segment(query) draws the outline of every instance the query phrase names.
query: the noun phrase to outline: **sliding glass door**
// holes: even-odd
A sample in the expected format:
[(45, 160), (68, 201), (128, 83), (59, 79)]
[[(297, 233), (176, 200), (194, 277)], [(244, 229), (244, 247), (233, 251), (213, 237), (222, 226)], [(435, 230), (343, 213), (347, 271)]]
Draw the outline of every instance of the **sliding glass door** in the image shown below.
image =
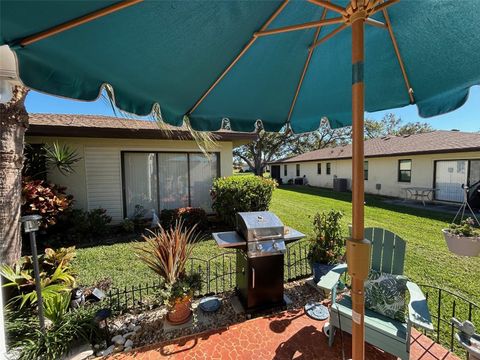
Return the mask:
[(217, 161), (216, 156), (213, 155), (207, 158), (204, 154), (189, 154), (190, 178), (190, 185), (191, 207), (199, 207), (207, 210), (211, 208), (211, 204), (210, 189), (214, 180), (217, 176)]
[(158, 209), (157, 174), (156, 153), (124, 153), (124, 197), (126, 216), (133, 217), (136, 205), (143, 207), (145, 210)]
[(435, 188), (437, 189), (435, 193), (435, 199), (441, 201), (462, 202), (464, 198), (464, 194), (462, 186), (467, 184), (468, 164), (468, 160), (447, 160), (445, 161), (436, 161), (435, 166)]
[(188, 181), (188, 155), (184, 153), (158, 153), (158, 170), (160, 201), (160, 209), (172, 209), (189, 206)]
[(131, 218), (134, 214), (136, 206), (140, 206), (149, 211), (146, 216), (150, 216), (150, 210), (155, 209), (158, 213), (163, 209), (172, 209), (191, 206), (204, 208), (207, 212), (211, 211), (210, 189), (215, 178), (219, 176), (218, 161), (218, 154), (214, 153), (209, 156), (199, 153), (148, 152), (123, 152), (123, 159), (124, 215)]

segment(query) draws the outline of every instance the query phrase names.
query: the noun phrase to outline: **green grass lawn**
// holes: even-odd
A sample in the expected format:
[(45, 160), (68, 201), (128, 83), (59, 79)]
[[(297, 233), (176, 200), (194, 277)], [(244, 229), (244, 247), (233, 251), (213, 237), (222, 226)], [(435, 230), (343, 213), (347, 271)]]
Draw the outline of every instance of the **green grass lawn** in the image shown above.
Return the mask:
[[(407, 241), (407, 248), (405, 274), (419, 284), (434, 285), (451, 290), (465, 296), (472, 301), (480, 304), (480, 258), (471, 258), (459, 257), (449, 252), (440, 230), (453, 216), (449, 214), (443, 214), (422, 209), (415, 209), (386, 203), (376, 196), (366, 196), (365, 226), (383, 227), (396, 233)], [(133, 249), (135, 243), (125, 243), (112, 245), (78, 249), (74, 265), (77, 272), (79, 282), (84, 285), (90, 285), (109, 276), (113, 281), (113, 285), (119, 287), (137, 285), (159, 280), (135, 255)], [(351, 220), (350, 193), (337, 193), (324, 189), (304, 187), (286, 186), (275, 190), (271, 210), (279, 216), (285, 224), (311, 235), (313, 230), (311, 216), (318, 211), (336, 209), (344, 212), (345, 233), (347, 230), (347, 225)], [(199, 258), (207, 259), (222, 252), (211, 239), (198, 244), (194, 255)]]

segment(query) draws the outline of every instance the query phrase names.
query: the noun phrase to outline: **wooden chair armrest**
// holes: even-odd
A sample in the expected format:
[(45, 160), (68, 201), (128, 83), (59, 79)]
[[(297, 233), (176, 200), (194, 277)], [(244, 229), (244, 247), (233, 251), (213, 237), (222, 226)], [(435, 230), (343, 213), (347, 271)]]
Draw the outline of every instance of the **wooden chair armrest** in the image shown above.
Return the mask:
[(432, 331), (434, 330), (429, 311), (427, 301), (424, 295), (419, 286), (414, 283), (409, 281), (407, 284), (407, 288), (410, 294), (410, 301), (408, 307), (409, 317), (408, 319), (410, 323), (416, 326), (424, 329), (428, 331)]
[(341, 275), (347, 270), (347, 264), (340, 264), (336, 266), (320, 279), (320, 280), (317, 284), (317, 286), (324, 290), (331, 291), (337, 284), (340, 279)]

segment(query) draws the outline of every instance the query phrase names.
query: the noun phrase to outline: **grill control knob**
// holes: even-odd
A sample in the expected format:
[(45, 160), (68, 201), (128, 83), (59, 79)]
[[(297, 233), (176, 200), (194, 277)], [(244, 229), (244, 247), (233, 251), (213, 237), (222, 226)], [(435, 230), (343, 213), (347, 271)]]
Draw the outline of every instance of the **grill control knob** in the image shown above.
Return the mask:
[(279, 248), (278, 244), (275, 242), (273, 244), (273, 249), (278, 250)]
[(256, 243), (256, 247), (257, 251), (262, 251), (263, 249), (263, 248), (262, 244), (258, 243), (257, 245)]

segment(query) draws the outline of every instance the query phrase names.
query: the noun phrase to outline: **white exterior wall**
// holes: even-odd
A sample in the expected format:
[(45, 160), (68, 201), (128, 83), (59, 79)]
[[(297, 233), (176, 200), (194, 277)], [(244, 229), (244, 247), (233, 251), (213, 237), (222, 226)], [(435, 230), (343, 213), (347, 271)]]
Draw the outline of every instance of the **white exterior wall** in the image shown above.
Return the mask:
[[(66, 144), (76, 150), (81, 159), (75, 166), (75, 173), (65, 176), (57, 171), (51, 171), (48, 175), (48, 181), (67, 187), (67, 193), (73, 195), (75, 200), (74, 207), (86, 210), (92, 210), (100, 207), (105, 209), (112, 218), (113, 223), (121, 221), (124, 217), (123, 210), (121, 151), (146, 151), (159, 152), (163, 151), (198, 152), (198, 147), (194, 141), (172, 140), (138, 139), (59, 138), (31, 136), (25, 139), (30, 144), (41, 143), (50, 144), (56, 141), (60, 144)], [(220, 176), (231, 176), (233, 171), (232, 141), (218, 142), (218, 148), (211, 150), (220, 154)]]
[[(365, 192), (375, 194), (396, 197), (404, 197), (404, 187), (433, 187), (434, 183), (434, 175), (435, 161), (442, 160), (457, 160), (480, 159), (480, 151), (472, 152), (402, 156), (367, 158), (369, 170), (368, 180), (365, 181)], [(332, 188), (334, 176), (341, 178), (347, 178), (348, 188), (351, 189), (351, 159), (340, 159), (338, 160), (316, 161), (304, 162), (300, 163), (300, 177), (306, 176), (310, 185), (319, 187)], [(412, 159), (411, 183), (398, 182), (398, 161), (402, 159)], [(287, 184), (288, 180), (296, 178), (296, 163), (287, 163), (288, 175), (284, 176), (284, 164), (280, 164), (280, 174), (282, 178), (282, 183)], [(331, 175), (326, 175), (326, 162), (331, 163)], [(322, 163), (322, 175), (317, 174), (317, 164)], [(381, 184), (381, 190), (376, 190), (376, 184)]]

